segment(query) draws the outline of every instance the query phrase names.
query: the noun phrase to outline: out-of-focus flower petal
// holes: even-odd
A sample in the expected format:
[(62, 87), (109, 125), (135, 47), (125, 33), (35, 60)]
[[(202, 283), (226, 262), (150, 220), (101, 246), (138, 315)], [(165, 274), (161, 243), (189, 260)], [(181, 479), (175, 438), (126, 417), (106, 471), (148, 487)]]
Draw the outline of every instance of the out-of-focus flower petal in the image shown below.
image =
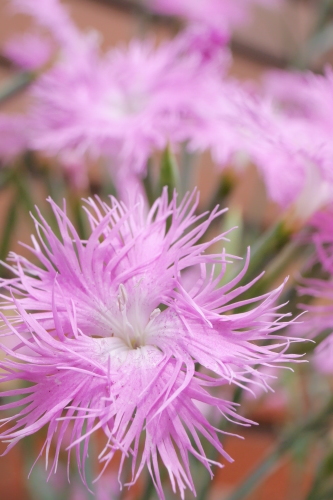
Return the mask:
[(3, 47), (3, 54), (17, 66), (26, 70), (35, 70), (46, 64), (50, 58), (52, 53), (52, 46), (49, 40), (36, 33), (28, 33), (14, 36), (7, 40)]

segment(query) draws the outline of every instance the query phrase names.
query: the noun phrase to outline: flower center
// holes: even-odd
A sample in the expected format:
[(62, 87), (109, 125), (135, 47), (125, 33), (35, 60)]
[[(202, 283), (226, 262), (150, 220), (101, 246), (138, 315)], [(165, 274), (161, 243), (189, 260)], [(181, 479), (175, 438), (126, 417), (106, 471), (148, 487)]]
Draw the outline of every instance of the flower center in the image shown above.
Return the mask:
[(146, 345), (147, 338), (152, 326), (152, 324), (161, 311), (159, 308), (154, 309), (150, 315), (148, 321), (143, 318), (142, 311), (137, 307), (135, 312), (131, 311), (132, 315), (129, 315), (128, 306), (128, 296), (124, 285), (120, 283), (117, 299), (118, 307), (120, 314), (120, 319), (114, 332), (116, 337), (121, 338), (130, 349), (136, 349), (145, 345)]
[(104, 102), (105, 110), (106, 114), (110, 116), (114, 119), (119, 119), (139, 114), (144, 107), (146, 102), (146, 98), (143, 93), (138, 91), (134, 91), (130, 92), (125, 90), (119, 91), (114, 90), (113, 92), (109, 92), (105, 98)]

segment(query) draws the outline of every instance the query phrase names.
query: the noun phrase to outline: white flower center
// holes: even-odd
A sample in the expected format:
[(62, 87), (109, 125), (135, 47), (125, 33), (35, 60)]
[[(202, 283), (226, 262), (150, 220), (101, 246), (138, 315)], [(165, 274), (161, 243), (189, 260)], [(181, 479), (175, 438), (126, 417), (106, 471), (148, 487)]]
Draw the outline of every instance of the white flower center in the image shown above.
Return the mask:
[(118, 307), (120, 314), (120, 321), (118, 321), (114, 328), (114, 336), (122, 339), (128, 348), (133, 349), (146, 345), (147, 337), (151, 329), (152, 324), (161, 311), (159, 308), (154, 309), (146, 322), (139, 310), (135, 316), (131, 315), (131, 319), (130, 321), (127, 309), (128, 303), (128, 297), (125, 286), (122, 283), (119, 287), (119, 291), (117, 297)]
[(145, 106), (147, 100), (145, 95), (142, 92), (136, 91), (131, 92), (131, 93), (123, 91), (113, 90), (107, 94), (103, 103), (104, 109), (105, 114), (113, 119), (120, 119), (125, 117), (139, 114)]

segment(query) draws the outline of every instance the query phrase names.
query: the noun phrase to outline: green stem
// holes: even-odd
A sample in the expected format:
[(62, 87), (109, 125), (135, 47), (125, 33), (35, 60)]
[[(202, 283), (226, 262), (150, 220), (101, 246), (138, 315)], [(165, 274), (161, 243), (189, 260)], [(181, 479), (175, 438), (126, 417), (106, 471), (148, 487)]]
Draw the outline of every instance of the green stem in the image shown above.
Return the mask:
[(65, 195), (65, 188), (63, 179), (61, 175), (53, 170), (48, 166), (46, 166), (41, 170), (42, 174), (42, 179), (45, 186), (48, 194), (55, 203), (60, 204), (63, 199), (64, 199)]
[(246, 277), (246, 281), (249, 281), (262, 271), (264, 265), (268, 262), (283, 248), (289, 243), (292, 233), (290, 229), (286, 225), (284, 221), (279, 221), (271, 228), (263, 234), (251, 248), (251, 257)]
[[(274, 281), (291, 261), (297, 256), (297, 244), (291, 242), (288, 250), (288, 244), (292, 235), (291, 230), (287, 227), (283, 221), (280, 221), (260, 237), (256, 243), (251, 247), (250, 262), (246, 274), (238, 284), (239, 287), (246, 285), (260, 274), (270, 262), (269, 270), (261, 279), (254, 283), (250, 289), (242, 293), (242, 300), (246, 300), (255, 296), (259, 296), (269, 290)], [(236, 268), (231, 275), (231, 278), (238, 274), (240, 267), (235, 265)], [(248, 310), (249, 304), (238, 309), (239, 312)], [(243, 256), (242, 264), (243, 266), (246, 256)]]
[(16, 225), (18, 204), (19, 204), (17, 195), (16, 197), (15, 195), (8, 209), (6, 217), (5, 224), (2, 235), (0, 249), (0, 261), (4, 260), (7, 256), (10, 247), (11, 237)]
[(330, 27), (331, 15), (333, 11), (333, 0), (323, 0), (318, 7), (318, 12), (317, 19), (311, 34), (294, 59), (291, 63), (291, 68), (295, 68), (299, 70), (304, 70), (309, 68), (313, 60), (331, 48), (332, 44), (331, 39), (331, 31)]
[(143, 179), (143, 184), (148, 202), (151, 207), (156, 199), (154, 185), (151, 169), (152, 171), (151, 162), (152, 161), (148, 161), (147, 169), (147, 173), (145, 177)]
[(14, 183), (17, 189), (17, 195), (25, 207), (28, 212), (33, 212), (35, 208), (35, 204), (31, 196), (31, 194), (33, 191), (30, 180), (27, 175), (20, 171), (16, 171), (14, 177), (13, 176)]
[(314, 29), (313, 32), (314, 35), (320, 32), (326, 24), (328, 19), (329, 20), (330, 20), (330, 16), (333, 10), (333, 1), (331, 0), (323, 0), (318, 10), (319, 10), (317, 21)]
[(192, 191), (195, 184), (194, 180), (196, 173), (197, 159), (197, 155), (194, 153), (189, 151), (186, 144), (182, 144), (181, 156), (180, 163), (180, 183), (179, 188), (182, 198), (188, 191)]
[(28, 86), (32, 83), (37, 76), (36, 72), (29, 71), (25, 71), (18, 74), (9, 80), (0, 90), (0, 103), (4, 102), (22, 91)]
[(333, 457), (333, 449), (330, 449), (328, 454), (322, 460), (317, 469), (316, 474), (313, 481), (312, 486), (305, 500), (317, 500), (320, 498), (325, 498), (330, 499), (333, 497), (328, 495), (332, 490), (327, 489), (332, 486)]
[(277, 445), (276, 448), (267, 455), (259, 466), (252, 474), (250, 474), (231, 496), (226, 500), (241, 500), (247, 497), (260, 482), (267, 476), (282, 457), (295, 446), (299, 439), (304, 437), (304, 435), (314, 433), (323, 433), (323, 427), (332, 415), (333, 411), (333, 396), (324, 407), (317, 413), (307, 418), (304, 422), (297, 425), (283, 437)]
[[(248, 297), (260, 296), (270, 290), (272, 286), (279, 280), (279, 285), (281, 282), (280, 276), (285, 277), (287, 268), (292, 263), (298, 263), (297, 271), (299, 271), (299, 266), (300, 260), (303, 264), (302, 258), (308, 255), (310, 249), (306, 246), (300, 247), (298, 242), (292, 241), (290, 243), (286, 243), (286, 245), (273, 259), (267, 268), (262, 278), (254, 284), (248, 292), (242, 295), (242, 299), (246, 299)], [(253, 273), (250, 277), (247, 272), (246, 278), (249, 282), (251, 278), (255, 277)], [(283, 296), (281, 303), (287, 302)], [(257, 275), (263, 269), (257, 269)]]
[(13, 167), (5, 168), (1, 169), (0, 174), (0, 190), (1, 190), (7, 187), (10, 182), (12, 181), (15, 174), (14, 173), (14, 167), (12, 166)]
[(81, 199), (76, 196), (75, 198), (70, 200), (71, 202), (71, 206), (76, 224), (76, 228), (80, 237), (84, 239), (88, 237), (87, 225), (86, 224), (85, 214), (83, 210), (82, 209), (81, 203)]
[(166, 185), (168, 188), (169, 200), (173, 199), (172, 198), (174, 189), (178, 190), (180, 182), (179, 173), (179, 168), (176, 160), (174, 155), (171, 150), (170, 146), (167, 146), (163, 152), (161, 162), (160, 176), (159, 183), (159, 189), (161, 193), (163, 189)]

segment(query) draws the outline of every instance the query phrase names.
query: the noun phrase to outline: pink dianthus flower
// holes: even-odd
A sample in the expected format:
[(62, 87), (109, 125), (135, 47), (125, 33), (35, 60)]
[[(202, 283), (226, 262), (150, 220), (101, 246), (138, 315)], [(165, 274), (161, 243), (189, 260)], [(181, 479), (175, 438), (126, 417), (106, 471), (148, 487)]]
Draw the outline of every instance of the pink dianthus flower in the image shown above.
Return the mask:
[[(276, 303), (283, 286), (262, 296), (244, 300), (237, 298), (254, 283), (236, 287), (245, 274), (247, 263), (241, 273), (225, 285), (219, 286), (226, 268), (231, 262), (231, 255), (204, 253), (211, 244), (226, 237), (221, 235), (206, 243), (200, 241), (212, 221), (223, 212), (216, 209), (210, 214), (195, 215), (198, 199), (194, 192), (178, 204), (176, 194), (169, 204), (166, 189), (148, 212), (142, 201), (130, 209), (112, 197), (110, 203), (89, 199), (85, 206), (92, 232), (86, 241), (82, 241), (64, 211), (50, 201), (57, 221), (59, 238), (41, 215), (35, 221), (38, 238), (33, 237), (32, 253), (38, 264), (12, 253), (7, 267), (14, 273), (14, 278), (2, 280), (2, 310), (15, 310), (14, 316), (3, 315), (3, 335), (15, 336), (18, 344), (10, 349), (4, 341), (1, 347), (8, 355), (0, 364), (2, 381), (25, 380), (25, 387), (2, 392), (1, 397), (21, 396), (19, 400), (3, 405), (2, 410), (10, 409), (17, 413), (5, 419), (7, 425), (0, 436), (12, 446), (22, 438), (48, 426), (45, 448), (48, 457), (51, 441), (56, 445), (50, 473), (55, 469), (64, 436), (71, 432), (69, 451), (75, 449), (79, 466), (83, 471), (90, 436), (98, 429), (105, 431), (106, 443), (99, 457), (107, 466), (117, 449), (122, 453), (119, 475), (126, 457), (132, 460), (132, 485), (146, 464), (160, 498), (164, 499), (160, 475), (160, 462), (166, 466), (174, 492), (178, 486), (182, 498), (186, 487), (195, 492), (189, 465), (189, 453), (195, 456), (209, 471), (211, 462), (204, 452), (200, 439), (206, 438), (227, 460), (231, 460), (219, 441), (218, 431), (199, 410), (201, 403), (212, 406), (226, 418), (248, 426), (250, 422), (235, 413), (235, 405), (213, 395), (210, 389), (232, 383), (243, 387), (249, 383), (267, 386), (266, 371), (260, 372), (260, 366), (277, 366), (296, 358), (285, 351), (292, 340), (276, 333), (287, 324)], [(198, 269), (199, 280), (187, 279), (187, 273)], [(247, 311), (237, 312), (238, 307), (249, 306)]]
[[(295, 192), (299, 196), (298, 207), (298, 212), (311, 214), (333, 202), (333, 173), (332, 169), (333, 151), (331, 138), (333, 127), (332, 111), (333, 107), (333, 74), (331, 69), (327, 68), (324, 75), (317, 75), (310, 72), (303, 73), (299, 72), (273, 71), (268, 73), (265, 79), (264, 86), (269, 111), (275, 124), (277, 135), (286, 146), (291, 154), (289, 164), (285, 164), (284, 173), (282, 168), (275, 171), (275, 178), (283, 177), (289, 179), (288, 170), (298, 172), (298, 179), (295, 185)], [(275, 157), (280, 157), (277, 149)], [(315, 184), (316, 190), (312, 189)]]
[[(95, 45), (89, 44), (75, 59), (65, 58), (38, 80), (33, 90), (33, 103), (30, 111), (31, 143), (34, 149), (41, 150), (51, 155), (71, 153), (83, 157), (87, 154), (94, 157), (105, 157), (110, 164), (114, 176), (127, 174), (144, 175), (148, 158), (154, 150), (162, 150), (169, 142), (174, 143), (185, 141), (193, 128), (203, 130), (210, 118), (209, 112), (212, 108), (212, 96), (218, 95), (220, 88), (220, 76), (228, 59), (228, 52), (215, 45), (210, 38), (208, 44), (202, 31), (185, 32), (179, 37), (158, 47), (147, 41), (132, 40), (127, 48), (118, 48), (111, 50), (102, 58)], [(115, 163), (118, 169), (112, 168)]]
[(192, 27), (173, 39), (156, 47), (152, 40), (132, 40), (127, 47), (120, 47), (110, 50), (104, 55), (100, 54), (98, 37), (93, 33), (82, 34), (72, 22), (65, 7), (57, 0), (47, 0), (41, 9), (31, 0), (13, 0), (15, 9), (33, 16), (37, 23), (49, 29), (59, 46), (59, 57), (52, 68), (39, 78), (33, 88), (29, 122), (31, 147), (50, 155), (75, 156), (78, 160), (86, 155), (106, 158), (116, 179), (118, 175), (144, 175), (147, 160), (154, 150), (161, 150), (169, 143), (176, 143), (187, 140), (190, 128), (205, 129), (214, 96), (220, 93), (219, 81), (229, 61), (229, 51), (225, 48), (226, 38), (217, 31), (206, 27)]
[[(309, 120), (299, 117), (293, 117), (280, 111), (271, 95), (263, 95), (230, 79), (225, 79), (221, 84), (221, 90), (214, 104), (214, 109), (207, 121), (208, 126), (201, 130), (193, 129), (189, 135), (189, 146), (194, 150), (210, 150), (215, 162), (222, 167), (228, 164), (238, 165), (241, 159), (243, 164), (252, 161), (257, 167), (266, 185), (268, 197), (280, 205), (283, 210), (292, 209), (296, 219), (307, 219), (319, 209), (333, 201), (333, 172), (331, 167), (332, 149), (327, 126), (325, 134)], [(316, 184), (316, 190), (312, 189)]]

